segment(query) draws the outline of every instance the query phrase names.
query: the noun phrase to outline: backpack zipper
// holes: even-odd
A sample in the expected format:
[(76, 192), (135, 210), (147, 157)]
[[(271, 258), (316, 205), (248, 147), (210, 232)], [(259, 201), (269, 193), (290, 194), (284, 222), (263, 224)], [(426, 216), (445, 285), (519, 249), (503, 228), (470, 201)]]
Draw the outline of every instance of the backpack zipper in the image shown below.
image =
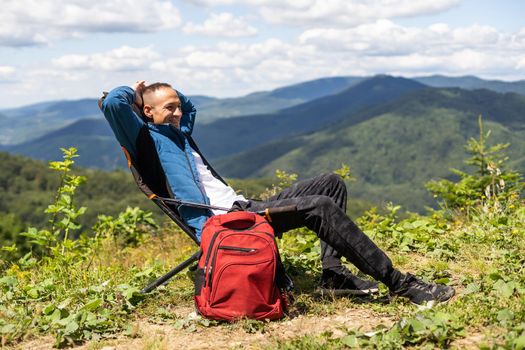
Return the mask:
[(258, 250), (255, 248), (249, 248), (230, 246), (219, 246), (218, 249), (232, 251), (249, 252), (253, 252)]
[[(206, 256), (204, 267), (204, 274), (206, 277), (206, 271), (208, 267), (209, 258), (210, 258), (214, 243), (219, 233), (220, 233), (227, 230), (228, 229), (223, 229), (214, 233), (214, 234), (210, 242), (210, 243)], [(207, 284), (206, 279), (205, 277), (205, 281), (204, 286), (208, 285)], [(208, 270), (211, 271), (211, 265)]]

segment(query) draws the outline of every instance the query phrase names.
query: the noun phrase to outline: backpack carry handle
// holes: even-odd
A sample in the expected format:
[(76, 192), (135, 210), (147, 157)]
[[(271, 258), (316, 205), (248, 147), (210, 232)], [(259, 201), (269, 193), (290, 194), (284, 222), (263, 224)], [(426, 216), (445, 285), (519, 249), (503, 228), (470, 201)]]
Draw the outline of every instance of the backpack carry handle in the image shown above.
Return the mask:
[(241, 229), (250, 227), (254, 225), (256, 221), (256, 214), (252, 212), (244, 211), (238, 211), (236, 212), (231, 212), (227, 214), (217, 216), (218, 221), (220, 225), (223, 225), (229, 227)]

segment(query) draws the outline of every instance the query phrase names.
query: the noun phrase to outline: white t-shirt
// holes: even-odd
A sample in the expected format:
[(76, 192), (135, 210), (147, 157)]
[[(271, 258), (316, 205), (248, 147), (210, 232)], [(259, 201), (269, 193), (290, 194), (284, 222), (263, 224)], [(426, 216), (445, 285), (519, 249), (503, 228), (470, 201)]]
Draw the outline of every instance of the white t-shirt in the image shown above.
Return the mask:
[[(231, 207), (235, 201), (246, 201), (245, 197), (241, 195), (237, 195), (233, 189), (214, 177), (212, 173), (204, 163), (200, 155), (196, 151), (192, 149), (192, 153), (194, 157), (196, 167), (199, 174), (202, 185), (205, 192), (210, 201), (211, 205), (220, 207), (231, 208)], [(211, 210), (215, 215), (220, 214), (224, 214), (225, 212), (221, 210)]]

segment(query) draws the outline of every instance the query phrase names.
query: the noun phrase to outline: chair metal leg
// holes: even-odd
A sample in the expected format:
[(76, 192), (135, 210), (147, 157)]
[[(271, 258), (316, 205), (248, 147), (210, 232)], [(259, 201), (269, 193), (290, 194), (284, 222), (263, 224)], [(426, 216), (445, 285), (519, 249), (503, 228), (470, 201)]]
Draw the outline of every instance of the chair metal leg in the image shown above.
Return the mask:
[(141, 293), (144, 294), (148, 293), (155, 289), (159, 286), (163, 284), (178, 273), (183, 270), (194, 262), (199, 260), (200, 254), (201, 254), (200, 249), (186, 260), (171, 270), (167, 273), (151, 283), (142, 290)]

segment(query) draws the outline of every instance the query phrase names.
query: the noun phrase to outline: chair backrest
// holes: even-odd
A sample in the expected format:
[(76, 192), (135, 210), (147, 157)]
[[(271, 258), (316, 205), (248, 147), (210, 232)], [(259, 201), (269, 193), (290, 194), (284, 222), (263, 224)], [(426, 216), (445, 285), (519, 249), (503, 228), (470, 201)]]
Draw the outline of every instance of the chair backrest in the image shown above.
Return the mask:
[[(128, 162), (128, 166), (139, 189), (145, 194), (147, 198), (151, 200), (167, 215), (186, 233), (194, 240), (196, 244), (199, 244), (199, 240), (196, 236), (195, 231), (184, 222), (174, 205), (163, 200), (163, 198), (170, 198), (174, 199), (174, 197), (169, 190), (165, 176), (162, 169), (155, 171), (145, 171), (146, 176), (143, 176), (137, 165), (135, 165), (128, 151), (123, 146), (121, 150), (123, 150)], [(161, 193), (152, 191), (152, 187), (158, 189)]]

